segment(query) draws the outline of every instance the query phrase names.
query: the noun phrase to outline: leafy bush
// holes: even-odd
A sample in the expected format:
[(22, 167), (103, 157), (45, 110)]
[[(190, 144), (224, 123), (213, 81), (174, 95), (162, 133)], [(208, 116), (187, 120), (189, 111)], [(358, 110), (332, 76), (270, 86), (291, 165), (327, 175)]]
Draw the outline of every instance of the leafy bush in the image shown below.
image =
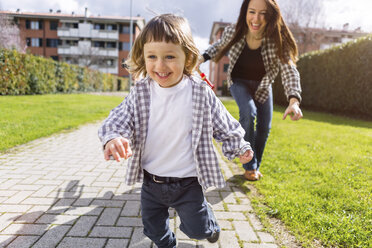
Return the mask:
[[(301, 76), (302, 96), (303, 98), (302, 107), (319, 110), (330, 113), (338, 113), (350, 116), (360, 116), (372, 118), (372, 101), (369, 99), (372, 94), (372, 35), (367, 36), (326, 50), (308, 53), (300, 57), (298, 64), (298, 68)], [(286, 104), (281, 83), (277, 82), (273, 85), (275, 102), (282, 105)]]
[(15, 50), (0, 49), (0, 95), (23, 95), (55, 93), (64, 93), (96, 91), (113, 91), (118, 89), (118, 79), (128, 85), (128, 80), (115, 76), (111, 74), (107, 74), (74, 65), (70, 65), (66, 63), (53, 61), (54, 60), (28, 54), (23, 54), (19, 53)]

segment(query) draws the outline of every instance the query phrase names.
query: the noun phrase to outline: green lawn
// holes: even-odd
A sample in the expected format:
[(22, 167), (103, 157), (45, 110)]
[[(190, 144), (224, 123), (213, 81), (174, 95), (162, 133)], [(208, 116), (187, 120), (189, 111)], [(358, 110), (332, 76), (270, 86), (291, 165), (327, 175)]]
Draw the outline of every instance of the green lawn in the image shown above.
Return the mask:
[(7, 149), (27, 142), (62, 130), (74, 128), (81, 124), (102, 119), (108, 115), (110, 110), (122, 101), (124, 97), (110, 96), (105, 96), (82, 94), (73, 94), (65, 95), (58, 94), (54, 95), (13, 96), (0, 96), (0, 152), (4, 152)]
[[(371, 180), (372, 172), (372, 123), (354, 120), (330, 115), (304, 111), (304, 118), (297, 122), (282, 119), (284, 108), (275, 107), (274, 111), (272, 129), (266, 148), (260, 170), (265, 177), (257, 182), (248, 182), (241, 180), (235, 180), (243, 186), (253, 183), (263, 197), (256, 197), (252, 200), (257, 203), (259, 212), (281, 219), (286, 225), (306, 247), (311, 247), (314, 239), (319, 240), (325, 247), (372, 247), (372, 200), (371, 196), (372, 186)], [(238, 109), (234, 101), (225, 101), (225, 105), (233, 116), (238, 119)]]

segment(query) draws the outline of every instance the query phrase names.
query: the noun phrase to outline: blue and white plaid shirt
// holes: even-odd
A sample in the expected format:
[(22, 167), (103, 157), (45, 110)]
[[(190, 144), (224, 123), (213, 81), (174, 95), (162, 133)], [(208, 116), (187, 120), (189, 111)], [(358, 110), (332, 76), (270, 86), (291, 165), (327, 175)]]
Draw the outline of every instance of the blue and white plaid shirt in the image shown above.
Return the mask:
[[(213, 186), (220, 188), (225, 186), (225, 181), (221, 172), (213, 144), (213, 138), (217, 141), (222, 143), (222, 152), (230, 160), (242, 154), (246, 151), (251, 149), (250, 144), (243, 139), (245, 133), (239, 122), (234, 119), (215, 95), (213, 91), (206, 84), (196, 77), (188, 77), (192, 84), (192, 150), (196, 164), (196, 169), (199, 182), (204, 189)], [(143, 170), (141, 166), (141, 159), (145, 145), (148, 128), (150, 105), (150, 83), (155, 83), (151, 78), (147, 77), (137, 82), (123, 102), (120, 105), (113, 109), (108, 117), (103, 123), (98, 133), (103, 146), (110, 140), (121, 136), (130, 140), (133, 153), (132, 157), (128, 160), (128, 168), (126, 178), (126, 183), (130, 185), (143, 180)], [(168, 113), (171, 114), (183, 114), (181, 113)], [(168, 132), (163, 135), (171, 135)]]
[[(276, 53), (276, 48), (275, 44), (266, 38), (263, 38), (261, 53), (266, 73), (259, 85), (254, 98), (261, 103), (265, 102), (269, 94), (269, 89), (280, 71), (285, 94), (288, 100), (292, 96), (296, 97), (301, 102), (301, 97), (300, 74), (291, 60), (289, 64), (282, 63)], [(220, 39), (210, 46), (205, 52), (207, 54), (213, 59), (217, 55), (218, 51), (228, 44), (232, 37), (235, 31), (235, 25), (230, 25), (225, 28)], [(227, 81), (229, 88), (233, 82), (231, 79), (231, 74), (236, 63), (245, 45), (245, 39), (244, 37), (232, 46), (228, 53), (229, 61), (229, 66), (227, 72)]]

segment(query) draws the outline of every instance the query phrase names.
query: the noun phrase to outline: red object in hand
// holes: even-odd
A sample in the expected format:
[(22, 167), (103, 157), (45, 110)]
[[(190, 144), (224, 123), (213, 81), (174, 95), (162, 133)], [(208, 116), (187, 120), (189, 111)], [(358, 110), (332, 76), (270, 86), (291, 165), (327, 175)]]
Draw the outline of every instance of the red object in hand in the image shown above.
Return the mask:
[(214, 85), (209, 81), (204, 73), (199, 70), (199, 68), (196, 69), (196, 70), (199, 74), (202, 79), (203, 80), (213, 89), (214, 89)]

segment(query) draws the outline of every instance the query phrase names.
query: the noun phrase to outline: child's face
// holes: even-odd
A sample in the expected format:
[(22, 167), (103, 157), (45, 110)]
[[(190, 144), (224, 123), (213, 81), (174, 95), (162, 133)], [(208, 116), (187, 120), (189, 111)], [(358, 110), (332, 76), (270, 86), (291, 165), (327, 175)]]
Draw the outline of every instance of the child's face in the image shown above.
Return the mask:
[(160, 86), (165, 88), (174, 86), (178, 84), (181, 80), (183, 76), (183, 72), (185, 67), (186, 56), (181, 46), (177, 44), (171, 42), (167, 43), (163, 41), (161, 42), (151, 42), (145, 43), (144, 48), (144, 52), (145, 64), (146, 70), (150, 77), (157, 82)]

